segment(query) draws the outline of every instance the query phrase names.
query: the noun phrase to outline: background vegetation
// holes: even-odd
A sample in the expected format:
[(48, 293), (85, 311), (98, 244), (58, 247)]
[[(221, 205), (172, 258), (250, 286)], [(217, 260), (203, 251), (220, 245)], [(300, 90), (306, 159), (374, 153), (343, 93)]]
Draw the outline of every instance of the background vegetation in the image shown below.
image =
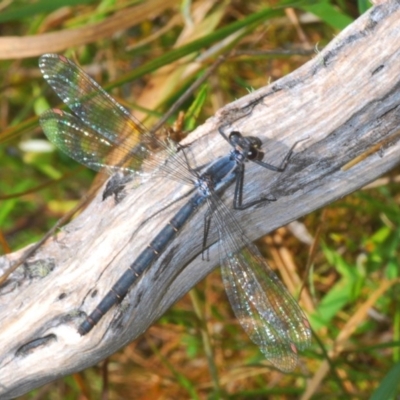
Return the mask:
[[(48, 145), (38, 125), (37, 116), (46, 109), (60, 104), (41, 76), (37, 66), (38, 55), (49, 52), (58, 52), (73, 58), (149, 127), (176, 101), (188, 86), (222, 53), (234, 48), (235, 52), (181, 109), (186, 112), (183, 131), (190, 130), (232, 100), (280, 78), (309, 60), (338, 33), (368, 8), (370, 4), (361, 0), (356, 4), (347, 0), (310, 2), (264, 1), (152, 0), (142, 2), (130, 0), (79, 1), (18, 0), (0, 3), (0, 91), (0, 249), (5, 254), (39, 240), (85, 193), (95, 175)], [(296, 373), (285, 375), (271, 368), (237, 323), (225, 295), (218, 271), (212, 274), (193, 291), (178, 303), (140, 339), (129, 345), (98, 366), (50, 384), (22, 397), (26, 399), (184, 399), (228, 398), (233, 399), (299, 399), (307, 393), (314, 399), (367, 398), (385, 399), (399, 394), (400, 371), (399, 354), (400, 315), (398, 287), (386, 288), (383, 283), (399, 276), (400, 214), (398, 204), (400, 193), (399, 180), (395, 170), (390, 176), (379, 179), (367, 188), (306, 217), (297, 225), (284, 228), (257, 242), (274, 269), (291, 271), (305, 281), (308, 295), (302, 305), (310, 317), (315, 334), (312, 347), (301, 356), (301, 364)], [(212, 357), (206, 358), (207, 345), (211, 345)], [(171, 125), (179, 117), (175, 115), (168, 120)], [(371, 307), (365, 307), (370, 299), (376, 299)], [(299, 287), (293, 287), (293, 295), (299, 294)], [(323, 370), (327, 359), (331, 368)]]

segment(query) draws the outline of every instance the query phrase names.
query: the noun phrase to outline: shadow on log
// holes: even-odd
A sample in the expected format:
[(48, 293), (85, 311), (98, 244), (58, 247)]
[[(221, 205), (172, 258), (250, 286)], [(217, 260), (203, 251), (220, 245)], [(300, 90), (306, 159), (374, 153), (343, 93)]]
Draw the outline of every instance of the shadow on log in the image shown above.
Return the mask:
[[(360, 188), (391, 169), (400, 161), (400, 4), (395, 1), (389, 1), (372, 9), (346, 29), (312, 60), (288, 76), (225, 107), (188, 137), (199, 164), (229, 151), (229, 146), (216, 131), (236, 112), (256, 99), (261, 100), (249, 116), (234, 123), (233, 129), (262, 138), (266, 161), (277, 166), (292, 144), (300, 138), (310, 138), (298, 146), (286, 170), (281, 174), (267, 171), (256, 165), (249, 165), (246, 175), (245, 194), (249, 198), (271, 193), (278, 200), (266, 206), (234, 213), (250, 238), (255, 239)], [(216, 243), (210, 249), (210, 263), (200, 258), (203, 227), (203, 213), (199, 212), (184, 228), (162, 256), (131, 290), (121, 305), (114, 307), (88, 335), (81, 337), (77, 332), (78, 326), (135, 258), (176, 211), (174, 207), (149, 221), (137, 232), (139, 225), (156, 210), (187, 190), (182, 184), (162, 179), (131, 189), (127, 186), (127, 196), (117, 205), (112, 197), (102, 201), (100, 192), (83, 213), (48, 241), (14, 273), (0, 289), (0, 398), (5, 399), (15, 397), (57, 378), (83, 369), (100, 361), (139, 336), (175, 302), (214, 268), (218, 261)], [(8, 268), (24, 251), (20, 251), (0, 258), (0, 272)], [(233, 197), (233, 187), (224, 194), (224, 201), (230, 205)]]

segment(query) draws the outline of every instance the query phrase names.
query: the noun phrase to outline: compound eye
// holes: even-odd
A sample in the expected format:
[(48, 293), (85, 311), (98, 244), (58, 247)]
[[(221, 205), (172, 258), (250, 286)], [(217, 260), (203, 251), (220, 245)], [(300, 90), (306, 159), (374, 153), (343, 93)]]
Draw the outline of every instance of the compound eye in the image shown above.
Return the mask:
[(237, 131), (232, 131), (229, 136), (229, 140), (232, 145), (236, 145), (242, 137), (241, 133)]
[(262, 144), (262, 143), (260, 139), (261, 138), (255, 137), (251, 137), (251, 136), (247, 138), (250, 140), (250, 141), (253, 147), (257, 148), (261, 148)]
[(264, 152), (263, 152), (258, 149), (254, 147), (252, 147), (248, 150), (247, 155), (247, 159), (251, 161), (256, 161), (254, 160), (262, 161), (262, 160), (264, 156)]
[(250, 148), (247, 154), (247, 159), (249, 160), (253, 160), (258, 159), (259, 155), (259, 151), (258, 150), (254, 148)]

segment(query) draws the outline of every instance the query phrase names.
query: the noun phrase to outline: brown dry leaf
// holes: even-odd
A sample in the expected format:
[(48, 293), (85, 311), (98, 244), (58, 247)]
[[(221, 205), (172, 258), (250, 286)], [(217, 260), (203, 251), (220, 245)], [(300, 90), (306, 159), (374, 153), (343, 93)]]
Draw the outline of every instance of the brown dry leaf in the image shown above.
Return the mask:
[[(191, 54), (171, 64), (159, 69), (148, 82), (146, 87), (143, 91), (141, 96), (137, 99), (137, 103), (148, 109), (156, 110), (172, 93), (176, 92), (176, 88), (182, 85), (188, 77), (195, 73), (202, 65), (196, 62), (190, 62), (197, 54)], [(175, 48), (213, 32), (216, 27), (220, 22), (225, 13), (226, 5), (219, 6), (209, 15), (206, 14), (215, 3), (214, 1), (205, 1), (193, 6), (192, 18), (194, 23), (191, 25), (186, 25), (176, 43)], [(138, 112), (134, 114), (139, 120), (142, 117)]]
[(69, 29), (37, 35), (20, 37), (4, 37), (0, 38), (0, 59), (19, 59), (29, 57), (36, 57), (44, 53), (59, 52), (71, 47), (95, 42), (101, 39), (109, 37), (116, 33), (133, 26), (151, 17), (159, 15), (167, 9), (176, 6), (176, 0), (150, 0), (140, 5), (128, 8), (98, 23), (95, 23), (74, 29)]

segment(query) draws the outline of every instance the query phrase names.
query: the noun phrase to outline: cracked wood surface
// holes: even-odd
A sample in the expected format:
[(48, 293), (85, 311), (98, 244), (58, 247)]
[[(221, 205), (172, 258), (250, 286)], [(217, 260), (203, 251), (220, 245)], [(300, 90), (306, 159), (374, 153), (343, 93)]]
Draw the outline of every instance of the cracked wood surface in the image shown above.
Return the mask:
[[(373, 8), (347, 28), (313, 59), (289, 75), (226, 106), (188, 137), (199, 164), (228, 152), (230, 147), (217, 132), (217, 128), (240, 113), (240, 109), (257, 100), (252, 113), (234, 123), (233, 129), (262, 138), (266, 161), (277, 166), (290, 146), (299, 139), (309, 138), (297, 147), (285, 172), (275, 173), (249, 164), (246, 171), (245, 196), (253, 198), (263, 194), (273, 194), (277, 201), (261, 207), (234, 213), (252, 240), (355, 191), (396, 166), (399, 161), (400, 137), (400, 5), (397, 1), (389, 1)], [(13, 274), (0, 289), (0, 399), (15, 397), (55, 379), (83, 369), (100, 361), (139, 336), (175, 302), (218, 264), (217, 244), (210, 247), (210, 262), (202, 261), (200, 256), (202, 239), (203, 215), (201, 211), (191, 219), (155, 265), (151, 267), (131, 290), (121, 305), (114, 307), (88, 335), (81, 337), (77, 332), (77, 327), (86, 314), (90, 313), (122, 273), (176, 211), (176, 206), (153, 218), (138, 231), (140, 224), (158, 208), (167, 204), (187, 190), (182, 184), (162, 179), (132, 189), (128, 184), (125, 198), (117, 205), (111, 196), (102, 202), (100, 192), (87, 208), (56, 236), (51, 238)], [(0, 274), (22, 254), (22, 250), (0, 258)], [(224, 202), (231, 204), (233, 191), (231, 187), (224, 195)]]

